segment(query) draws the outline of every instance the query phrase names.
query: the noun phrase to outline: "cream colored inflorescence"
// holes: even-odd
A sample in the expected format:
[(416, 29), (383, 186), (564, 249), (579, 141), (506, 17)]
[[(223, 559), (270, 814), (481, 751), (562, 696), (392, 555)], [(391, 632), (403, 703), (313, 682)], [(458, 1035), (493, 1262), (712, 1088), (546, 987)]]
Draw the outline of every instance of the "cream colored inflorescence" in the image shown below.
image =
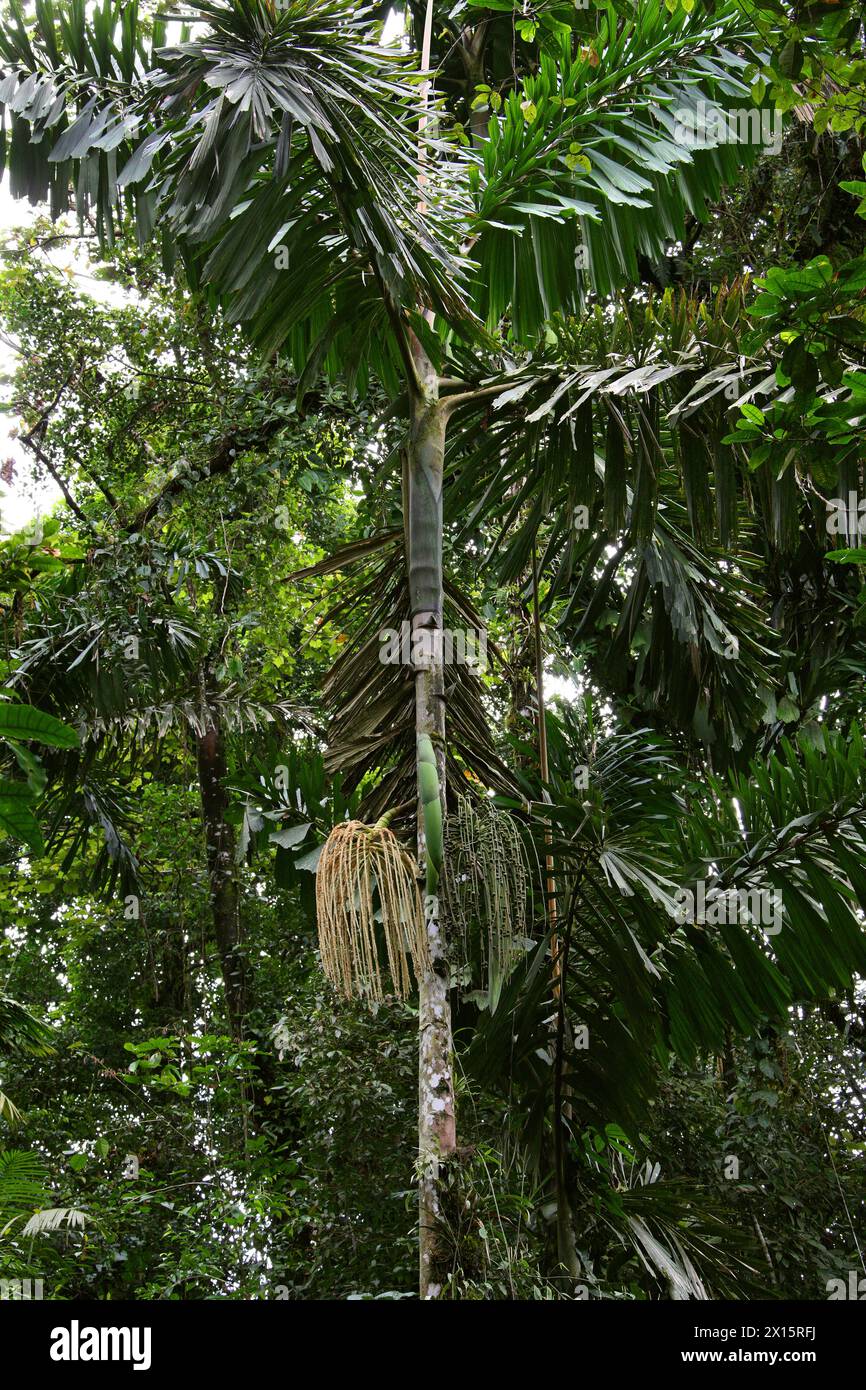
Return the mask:
[[(413, 989), (412, 973), (417, 979), (430, 963), (417, 865), (389, 828), (381, 823), (371, 827), (357, 820), (335, 826), (322, 850), (317, 873), (317, 919), (322, 964), (325, 975), (345, 998), (359, 998), (371, 1005), (382, 1003), (387, 993), (404, 999)], [(383, 939), (390, 989), (384, 984), (382, 954), (377, 936)]]

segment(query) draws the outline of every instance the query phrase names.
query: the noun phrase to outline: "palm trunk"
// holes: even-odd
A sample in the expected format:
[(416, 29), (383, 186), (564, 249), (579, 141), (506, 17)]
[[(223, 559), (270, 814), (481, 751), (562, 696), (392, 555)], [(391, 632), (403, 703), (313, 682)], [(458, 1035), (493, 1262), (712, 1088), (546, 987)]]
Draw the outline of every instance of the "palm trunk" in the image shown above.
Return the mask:
[[(435, 753), (443, 820), (445, 812), (445, 716), (444, 649), (441, 639), (443, 596), (442, 565), (442, 484), (446, 415), (439, 398), (437, 373), (416, 340), (413, 347), (418, 386), (412, 395), (407, 481), (409, 587), (413, 633), (424, 630), (423, 658), (415, 663), (416, 733), (430, 738)], [(425, 900), (431, 964), (419, 983), (419, 1222), (420, 1298), (437, 1298), (447, 1278), (449, 1259), (442, 1237), (440, 1196), (456, 1151), (452, 1044), (447, 950), (440, 925), (436, 888)], [(418, 859), (425, 866), (427, 855), (419, 780)], [(421, 641), (413, 641), (413, 653), (422, 649)]]
[[(550, 933), (553, 995), (556, 1011), (554, 1042), (554, 1085), (553, 1108), (554, 1174), (556, 1205), (557, 1253), (560, 1265), (566, 1269), (571, 1279), (577, 1279), (579, 1271), (567, 1181), (565, 1120), (570, 1111), (563, 1082), (565, 1035), (565, 973), (569, 939), (561, 937), (558, 928), (558, 909), (553, 855), (550, 851), (552, 837), (549, 825), (545, 830), (545, 839), (548, 850), (546, 857), (546, 912)], [(543, 670), (544, 658), (541, 636), (538, 583), (539, 579), (536, 547), (533, 542), (532, 567), (533, 621), (536, 669), (536, 693), (539, 752), (539, 770), (545, 797), (550, 775), (549, 768)]]
[(226, 764), (223, 737), (215, 716), (214, 723), (197, 742), (197, 760), (207, 857), (212, 916), (223, 976), (229, 1025), (233, 1036), (240, 1037), (246, 1008), (246, 971), (240, 944), (240, 925), (239, 902), (234, 862), (234, 833), (226, 818), (228, 800), (225, 788)]

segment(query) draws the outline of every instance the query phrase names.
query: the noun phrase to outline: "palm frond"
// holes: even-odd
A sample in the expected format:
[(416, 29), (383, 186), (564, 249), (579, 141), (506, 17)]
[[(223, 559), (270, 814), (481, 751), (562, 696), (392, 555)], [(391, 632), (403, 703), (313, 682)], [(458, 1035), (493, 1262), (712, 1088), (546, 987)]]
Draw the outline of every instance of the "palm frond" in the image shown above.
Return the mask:
[[(371, 553), (368, 547), (350, 546), (314, 570), (343, 566), (352, 573), (342, 580), (335, 603), (319, 618), (320, 624), (351, 621), (353, 630), (323, 682), (323, 697), (331, 715), (325, 764), (329, 773), (341, 773), (343, 788), (350, 793), (366, 779), (362, 812), (371, 821), (395, 806), (414, 802), (416, 777), (414, 674), (408, 651), (408, 587), (401, 535), (392, 532), (384, 543), (387, 556), (364, 565)], [(484, 685), (470, 662), (455, 661), (445, 667), (449, 732), (446, 764), (449, 784), (459, 787), (469, 776), (499, 793), (514, 794), (515, 783), (494, 748), (482, 702)], [(445, 620), (476, 635), (483, 632), (483, 621), (456, 585), (445, 582)], [(389, 635), (396, 635), (396, 660), (383, 660)], [(496, 658), (496, 648), (488, 642), (488, 650)]]
[(22, 1123), (22, 1118), (21, 1113), (6, 1094), (0, 1091), (0, 1118), (4, 1118), (9, 1125), (12, 1130)]
[(24, 1005), (4, 994), (0, 993), (0, 1052), (14, 1053), (25, 1053), (36, 1056), (46, 1057), (54, 1054), (53, 1035), (49, 1027), (34, 1017)]
[(12, 1222), (21, 1219), (22, 1215), (38, 1206), (45, 1198), (46, 1172), (38, 1155), (28, 1151), (0, 1148), (0, 1221), (4, 1222), (6, 1231)]
[[(856, 729), (846, 736), (825, 731), (816, 745), (804, 738), (739, 771), (694, 781), (685, 770), (677, 773), (671, 752), (652, 739), (630, 768), (627, 753), (606, 795), (604, 779), (575, 795), (569, 783), (574, 762), (587, 761), (585, 747), (572, 747), (551, 715), (553, 778), (538, 835), (541, 846), (548, 816), (555, 827), (552, 847), (567, 929), (573, 937), (565, 983), (569, 1028), (586, 1028), (589, 1045), (568, 1050), (564, 1079), (576, 1107), (602, 1127), (612, 1119), (634, 1134), (671, 1051), (691, 1066), (699, 1056), (721, 1054), (727, 1033), (749, 1034), (770, 1019), (784, 1021), (793, 1004), (847, 995), (866, 970), (866, 876), (862, 867), (866, 838), (863, 735)], [(542, 941), (502, 991), (504, 1012), (480, 1019), (469, 1062), (487, 1085), (510, 1081), (540, 1102), (526, 1112), (537, 1146), (549, 1096), (542, 1052), (550, 1047), (551, 984)], [(736, 911), (677, 914), (684, 893), (699, 901), (699, 884), (721, 909), (735, 900)], [(596, 736), (596, 756), (611, 765), (602, 745), (619, 735)], [(773, 905), (772, 921), (761, 915), (765, 902)]]
[(45, 1208), (35, 1213), (26, 1223), (22, 1231), (23, 1237), (31, 1237), (57, 1230), (64, 1226), (71, 1230), (84, 1228), (85, 1224), (91, 1219), (88, 1213), (81, 1209), (69, 1207), (70, 1208)]
[[(725, 111), (737, 104), (752, 107), (750, 88), (742, 78), (757, 34), (744, 8), (730, 2), (672, 17), (663, 0), (648, 0), (625, 20), (611, 8), (592, 47), (576, 47), (572, 33), (563, 35), (557, 55), (543, 51), (537, 73), (506, 99), (501, 118), (491, 120), (474, 181), (476, 203), (473, 252), (479, 268), (477, 296), (481, 314), (492, 327), (508, 314), (515, 339), (531, 343), (544, 322), (558, 311), (577, 312), (585, 294), (575, 261), (579, 246), (586, 250), (587, 284), (602, 296), (639, 279), (639, 256), (661, 264), (668, 244), (684, 237), (686, 212), (705, 220), (724, 183), (735, 182), (739, 168), (754, 162), (761, 150), (756, 145), (731, 143), (707, 130), (703, 107)], [(680, 135), (680, 126), (692, 123), (703, 136), (690, 144)]]

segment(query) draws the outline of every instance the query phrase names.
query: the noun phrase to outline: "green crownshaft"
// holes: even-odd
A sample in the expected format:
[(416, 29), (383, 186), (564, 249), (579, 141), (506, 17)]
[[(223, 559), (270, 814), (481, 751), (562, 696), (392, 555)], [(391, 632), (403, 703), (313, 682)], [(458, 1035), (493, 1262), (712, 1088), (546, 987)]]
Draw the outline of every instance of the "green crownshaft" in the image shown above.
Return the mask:
[(426, 850), (426, 890), (428, 894), (435, 894), (442, 863), (443, 824), (438, 773), (435, 755), (431, 738), (426, 734), (418, 734), (417, 742), (418, 783), (423, 815)]

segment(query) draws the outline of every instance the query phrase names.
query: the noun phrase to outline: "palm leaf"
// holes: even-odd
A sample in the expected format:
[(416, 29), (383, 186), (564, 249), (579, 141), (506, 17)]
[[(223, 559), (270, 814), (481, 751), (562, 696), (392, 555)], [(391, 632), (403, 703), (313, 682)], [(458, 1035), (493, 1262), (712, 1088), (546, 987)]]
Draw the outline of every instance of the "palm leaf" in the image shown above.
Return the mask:
[(4, 994), (0, 994), (0, 1051), (10, 1053), (16, 1052), (45, 1057), (54, 1054), (53, 1035), (50, 1029), (33, 1016), (25, 1006)]
[(709, 137), (691, 148), (678, 133), (678, 118), (699, 118), (700, 103), (724, 111), (737, 104), (752, 106), (749, 88), (743, 79), (756, 31), (741, 5), (718, 4), (711, 15), (699, 7), (673, 18), (662, 0), (648, 0), (624, 21), (610, 8), (591, 48), (576, 46), (572, 34), (563, 34), (557, 54), (542, 52), (537, 74), (506, 99), (502, 118), (491, 120), (475, 177), (474, 256), (478, 262), (477, 298), (480, 312), (491, 327), (508, 314), (515, 339), (531, 343), (543, 323), (559, 310), (579, 311), (585, 294), (574, 260), (580, 245), (587, 249), (588, 283), (600, 296), (639, 279), (639, 256), (656, 265), (664, 260), (666, 244), (684, 237), (687, 212), (705, 221), (724, 183), (735, 182), (740, 166), (753, 163), (760, 149)]

